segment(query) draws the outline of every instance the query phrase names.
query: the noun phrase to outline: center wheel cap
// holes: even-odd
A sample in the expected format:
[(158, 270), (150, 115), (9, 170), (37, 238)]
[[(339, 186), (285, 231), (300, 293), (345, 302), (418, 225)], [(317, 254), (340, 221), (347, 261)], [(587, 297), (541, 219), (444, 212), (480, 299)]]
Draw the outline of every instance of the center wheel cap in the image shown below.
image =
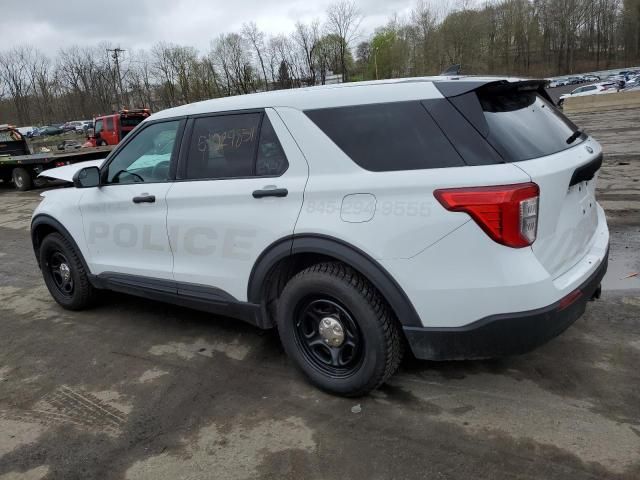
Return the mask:
[(345, 335), (343, 326), (339, 321), (332, 317), (325, 317), (320, 322), (318, 331), (325, 344), (331, 347), (340, 347), (344, 341)]
[(68, 265), (64, 263), (62, 263), (59, 268), (60, 268), (60, 273), (64, 281), (68, 281), (71, 277), (71, 273), (70, 269)]

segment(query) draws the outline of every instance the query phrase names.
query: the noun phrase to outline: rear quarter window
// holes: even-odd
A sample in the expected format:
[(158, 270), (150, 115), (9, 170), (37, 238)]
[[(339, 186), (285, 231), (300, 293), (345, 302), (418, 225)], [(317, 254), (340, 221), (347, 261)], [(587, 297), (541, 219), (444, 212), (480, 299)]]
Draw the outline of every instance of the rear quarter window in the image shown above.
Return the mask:
[(463, 166), (464, 162), (420, 102), (411, 101), (310, 110), (304, 112), (335, 144), (359, 166), (370, 171), (388, 171), (411, 170)]

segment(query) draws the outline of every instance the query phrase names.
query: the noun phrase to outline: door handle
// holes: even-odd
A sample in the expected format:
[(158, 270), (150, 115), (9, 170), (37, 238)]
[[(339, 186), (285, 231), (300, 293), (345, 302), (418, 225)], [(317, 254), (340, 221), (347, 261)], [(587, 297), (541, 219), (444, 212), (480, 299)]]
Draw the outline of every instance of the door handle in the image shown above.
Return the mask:
[(254, 198), (273, 197), (286, 197), (288, 194), (288, 190), (285, 188), (264, 188), (266, 189), (255, 190), (252, 194)]
[(133, 197), (133, 203), (155, 203), (156, 199), (154, 195), (143, 194), (143, 195)]

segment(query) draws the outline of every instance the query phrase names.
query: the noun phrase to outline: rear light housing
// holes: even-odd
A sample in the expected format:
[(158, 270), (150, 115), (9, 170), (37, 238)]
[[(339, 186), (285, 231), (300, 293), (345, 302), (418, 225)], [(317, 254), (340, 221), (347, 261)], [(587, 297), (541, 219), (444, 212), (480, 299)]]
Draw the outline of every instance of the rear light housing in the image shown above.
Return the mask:
[(480, 227), (495, 241), (503, 245), (515, 248), (521, 248), (529, 246), (535, 241), (537, 233), (538, 215), (539, 187), (534, 182), (520, 184), (462, 188), (440, 189), (433, 192), (436, 199), (449, 211), (463, 212), (469, 214)]

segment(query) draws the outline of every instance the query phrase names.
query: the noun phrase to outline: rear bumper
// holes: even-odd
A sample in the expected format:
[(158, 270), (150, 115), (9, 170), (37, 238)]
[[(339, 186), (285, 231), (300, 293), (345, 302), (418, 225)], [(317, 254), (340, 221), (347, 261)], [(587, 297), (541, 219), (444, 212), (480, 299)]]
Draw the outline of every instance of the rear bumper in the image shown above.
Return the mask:
[(489, 316), (462, 327), (437, 327), (433, 328), (411, 327), (404, 327), (404, 332), (413, 353), (418, 359), (433, 360), (455, 360), (499, 357), (525, 353), (545, 343), (562, 333), (584, 313), (588, 301), (599, 291), (600, 283), (606, 272), (608, 264), (608, 249), (601, 264), (579, 287), (558, 301), (545, 307), (522, 312), (494, 315)]

